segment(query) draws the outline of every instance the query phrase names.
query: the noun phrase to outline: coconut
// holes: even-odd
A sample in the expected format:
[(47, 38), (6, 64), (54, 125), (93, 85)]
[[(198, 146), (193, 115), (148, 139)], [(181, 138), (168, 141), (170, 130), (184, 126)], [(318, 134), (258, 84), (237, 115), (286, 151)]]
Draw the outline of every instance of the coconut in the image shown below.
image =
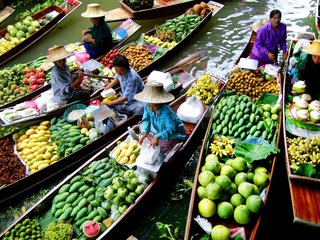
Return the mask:
[(10, 34), (10, 33), (7, 32), (5, 35), (5, 39), (8, 41), (10, 41), (12, 37)]
[(36, 30), (34, 27), (30, 26), (28, 28), (28, 33), (31, 34), (35, 32)]
[(316, 100), (312, 101), (309, 105), (308, 108), (310, 112), (316, 110), (318, 110), (316, 111), (320, 110), (320, 101)]
[(293, 97), (292, 103), (293, 102), (294, 103), (300, 100), (300, 96), (297, 96)]
[(24, 32), (20, 30), (19, 30), (16, 35), (16, 37), (19, 39), (27, 37), (26, 36), (25, 32)]
[(18, 31), (16, 28), (12, 28), (9, 32), (11, 36), (11, 37), (15, 37)]
[(309, 94), (303, 94), (302, 93), (301, 98), (303, 98), (307, 101), (309, 102), (313, 99), (312, 98)]
[(294, 107), (295, 106), (297, 110), (302, 109), (306, 109), (308, 108), (308, 104), (306, 100), (302, 98), (299, 98), (295, 103)]
[(308, 110), (304, 109), (300, 110), (299, 109), (296, 113), (297, 115), (297, 119), (301, 121), (307, 121), (309, 118), (309, 114)]
[(14, 29), (16, 28), (12, 25), (8, 25), (7, 28), (8, 33), (10, 30)]
[(32, 21), (31, 23), (31, 27), (32, 26), (35, 28), (40, 28), (40, 23), (37, 21)]
[(200, 4), (195, 4), (193, 7), (194, 12), (198, 14), (200, 13), (202, 9)]
[(318, 122), (320, 121), (320, 112), (319, 110), (315, 110), (310, 113), (310, 118), (311, 122), (315, 122), (313, 123)]
[(28, 17), (24, 18), (30, 22), (34, 21), (33, 20), (32, 16), (26, 16)]
[(18, 21), (15, 25), (15, 28), (19, 30), (21, 30), (22, 26), (23, 25), (19, 22)]
[(292, 88), (294, 92), (299, 93), (304, 93), (305, 91), (306, 85), (304, 81), (300, 80), (298, 81), (295, 83), (294, 83)]
[(17, 37), (13, 37), (11, 41), (14, 45), (18, 45), (20, 42), (20, 41)]
[(29, 21), (26, 17), (23, 21), (23, 24), (27, 26), (31, 26), (31, 22), (33, 21)]

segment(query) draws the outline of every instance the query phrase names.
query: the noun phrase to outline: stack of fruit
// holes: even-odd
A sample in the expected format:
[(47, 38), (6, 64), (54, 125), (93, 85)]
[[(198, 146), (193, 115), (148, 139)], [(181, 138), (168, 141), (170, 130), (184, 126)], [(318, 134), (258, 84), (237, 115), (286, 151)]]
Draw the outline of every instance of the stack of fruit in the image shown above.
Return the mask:
[(196, 82), (187, 92), (187, 96), (191, 96), (194, 95), (198, 97), (201, 101), (201, 102), (205, 104), (209, 104), (213, 102), (220, 90), (221, 84), (218, 80), (212, 77), (208, 74), (204, 74), (198, 78)]
[(12, 25), (8, 25), (7, 28), (7, 33), (3, 36), (6, 40), (10, 42), (16, 46), (30, 36), (35, 32), (39, 30), (41, 26), (39, 22), (35, 20), (30, 16), (27, 16), (23, 21), (17, 22), (14, 26)]
[(105, 55), (101, 61), (102, 64), (110, 69), (111, 67), (112, 69), (112, 65), (114, 60), (117, 56), (123, 56), (122, 52), (121, 54), (117, 49), (113, 49), (111, 50)]
[(198, 177), (199, 185), (197, 189), (197, 193), (199, 198), (198, 209), (201, 216), (206, 218), (217, 217), (221, 219), (230, 219), (233, 217), (234, 221), (242, 225), (249, 224), (252, 218), (258, 214), (263, 204), (263, 199), (259, 196), (261, 191), (268, 185), (269, 179), (268, 172), (266, 168), (259, 166), (254, 167), (241, 157), (237, 157), (229, 160), (224, 163), (220, 162), (218, 157), (214, 154), (208, 154), (205, 159), (205, 163), (202, 168), (201, 172)]
[(135, 161), (139, 154), (141, 149), (141, 145), (139, 145), (138, 141), (137, 141), (133, 139), (128, 142), (126, 141), (119, 142), (117, 147), (115, 148), (113, 153), (112, 155), (116, 160), (118, 163), (123, 164), (131, 164), (135, 163)]
[(41, 240), (43, 236), (42, 237), (41, 231), (41, 227), (38, 219), (35, 218), (31, 220), (30, 218), (26, 218), (22, 223), (19, 223), (13, 228), (5, 234), (3, 240), (16, 239), (36, 239)]
[(160, 38), (150, 35), (152, 36), (145, 35), (144, 38), (146, 42), (150, 44), (154, 44), (163, 48), (166, 48), (171, 49), (175, 46), (176, 46), (177, 43), (173, 40), (172, 42), (164, 41), (163, 42)]

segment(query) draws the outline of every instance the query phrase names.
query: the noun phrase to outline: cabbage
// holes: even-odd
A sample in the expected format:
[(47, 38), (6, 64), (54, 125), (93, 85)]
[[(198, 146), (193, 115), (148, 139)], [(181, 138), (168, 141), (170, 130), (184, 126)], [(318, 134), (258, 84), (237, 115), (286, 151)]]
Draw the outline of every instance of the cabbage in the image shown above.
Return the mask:
[(304, 81), (299, 80), (298, 82), (297, 80), (297, 82), (293, 84), (293, 88), (292, 88), (294, 92), (299, 93), (304, 93), (305, 91), (306, 85)]
[(308, 104), (307, 102), (304, 98), (300, 98), (295, 102), (295, 106), (298, 110), (301, 109), (306, 109), (308, 108)]
[(310, 118), (311, 122), (315, 122), (313, 123), (320, 121), (320, 111), (319, 110), (315, 110), (310, 113)]
[(307, 121), (309, 118), (309, 114), (308, 110), (304, 109), (300, 110), (298, 110), (297, 113), (297, 119), (301, 121)]
[(309, 105), (308, 108), (310, 112), (316, 110), (318, 110), (316, 111), (320, 110), (320, 101), (316, 100), (312, 101)]

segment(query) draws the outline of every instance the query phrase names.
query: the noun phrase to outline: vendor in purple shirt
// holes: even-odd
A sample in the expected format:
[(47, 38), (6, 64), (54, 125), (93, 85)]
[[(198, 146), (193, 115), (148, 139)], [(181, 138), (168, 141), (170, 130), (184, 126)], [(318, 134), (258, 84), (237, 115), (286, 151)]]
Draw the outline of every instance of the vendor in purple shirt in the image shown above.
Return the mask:
[(257, 37), (252, 50), (250, 57), (252, 59), (259, 60), (259, 66), (266, 64), (275, 64), (277, 56), (278, 47), (280, 44), (280, 47), (283, 52), (283, 59), (285, 60), (287, 57), (286, 34), (287, 34), (286, 28), (286, 24), (281, 23), (281, 12), (278, 10), (272, 10), (270, 14), (270, 19), (269, 17), (270, 22), (262, 26), (257, 32)]

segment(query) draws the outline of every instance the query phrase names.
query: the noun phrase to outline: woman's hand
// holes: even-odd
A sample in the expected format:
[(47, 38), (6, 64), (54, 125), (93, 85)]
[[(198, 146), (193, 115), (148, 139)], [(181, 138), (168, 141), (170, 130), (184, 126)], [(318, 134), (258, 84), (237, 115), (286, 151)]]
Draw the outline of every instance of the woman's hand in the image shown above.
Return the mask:
[(268, 56), (271, 62), (275, 62), (275, 55), (273, 53), (269, 52), (268, 51)]
[(142, 144), (143, 140), (147, 137), (147, 133), (143, 133), (143, 135), (139, 136), (139, 143)]
[(88, 30), (83, 30), (82, 33), (83, 36), (87, 34), (88, 32)]
[(154, 137), (151, 142), (150, 147), (151, 145), (154, 149), (158, 144), (158, 140), (159, 142), (158, 138)]

